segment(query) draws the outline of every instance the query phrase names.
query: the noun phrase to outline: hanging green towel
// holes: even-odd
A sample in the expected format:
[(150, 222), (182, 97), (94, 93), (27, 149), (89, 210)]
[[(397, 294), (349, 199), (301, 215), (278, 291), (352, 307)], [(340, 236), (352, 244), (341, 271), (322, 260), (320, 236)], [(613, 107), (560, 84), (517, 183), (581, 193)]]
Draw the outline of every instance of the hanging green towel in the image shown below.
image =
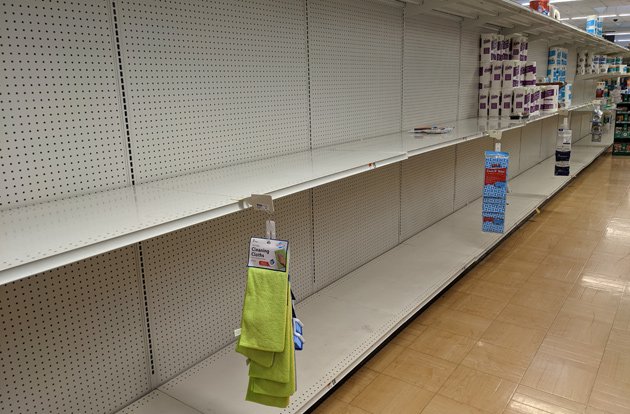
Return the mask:
[(247, 283), (242, 314), (241, 331), (237, 347), (237, 351), (245, 356), (253, 362), (264, 367), (271, 367), (274, 361), (274, 353), (282, 352), (286, 345), (287, 313), (286, 298), (289, 293), (288, 275), (286, 272), (250, 267), (248, 271)]
[(284, 408), (288, 405), (290, 396), (295, 392), (295, 351), (293, 345), (292, 314), (290, 311), (291, 307), (291, 297), (289, 292), (286, 299), (287, 313), (286, 323), (287, 325), (284, 351), (280, 353), (276, 353), (272, 366), (268, 368), (263, 367), (255, 363), (250, 361), (250, 367), (249, 372), (250, 378), (246, 400), (272, 406)]
[[(249, 369), (249, 375), (253, 380), (253, 392), (282, 397), (292, 395), (295, 391), (295, 351), (293, 346), (292, 325), (292, 313), (288, 310), (286, 319), (287, 331), (289, 334), (285, 335), (285, 344), (284, 351), (280, 353), (276, 353), (272, 366), (268, 368), (263, 367), (254, 362), (250, 362)], [(290, 310), (291, 306), (290, 292), (287, 296), (287, 309)]]
[(251, 378), (250, 381), (250, 385), (248, 388), (246, 398), (247, 401), (254, 402), (265, 405), (270, 406), (281, 408), (286, 408), (289, 404), (289, 397), (277, 397), (260, 394), (253, 393), (251, 389)]

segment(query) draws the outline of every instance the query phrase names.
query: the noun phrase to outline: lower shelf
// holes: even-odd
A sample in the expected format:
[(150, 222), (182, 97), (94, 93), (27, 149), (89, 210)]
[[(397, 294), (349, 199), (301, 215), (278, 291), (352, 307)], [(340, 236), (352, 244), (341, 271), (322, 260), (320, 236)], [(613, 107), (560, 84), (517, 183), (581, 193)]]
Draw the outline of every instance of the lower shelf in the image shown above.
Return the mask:
[[(284, 411), (244, 402), (244, 394), (247, 383), (247, 369), (243, 357), (235, 353), (233, 343), (196, 365), (121, 412), (125, 414), (153, 414), (167, 411), (171, 414), (210, 413), (234, 414), (253, 413), (289, 413), (302, 412), (311, 406), (403, 324), (470, 266), (476, 262), (506, 235), (481, 232), (481, 200), (479, 199), (447, 217), (308, 298), (297, 306), (298, 317), (304, 322), (306, 338), (305, 350), (297, 353), (297, 373), (298, 391), (291, 400), (291, 405)], [(506, 232), (512, 230), (529, 217), (538, 207), (570, 181), (573, 177), (606, 150), (611, 143), (591, 143), (589, 136), (573, 145), (570, 177), (557, 177), (553, 175), (553, 156), (511, 180), (506, 219)]]

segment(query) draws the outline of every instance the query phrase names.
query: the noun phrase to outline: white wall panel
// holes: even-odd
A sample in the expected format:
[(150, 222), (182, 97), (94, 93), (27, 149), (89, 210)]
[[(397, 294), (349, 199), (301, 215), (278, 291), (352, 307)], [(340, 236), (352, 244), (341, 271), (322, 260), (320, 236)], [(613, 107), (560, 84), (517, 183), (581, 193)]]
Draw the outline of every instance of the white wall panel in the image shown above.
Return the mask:
[[(249, 209), (149, 240), (142, 243), (145, 275), (148, 292), (155, 365), (156, 382), (162, 383), (225, 346), (234, 340), (233, 330), (239, 327), (246, 280), (247, 251), (250, 237), (254, 235), (264, 236), (267, 214)], [(277, 224), (277, 238), (289, 240), (291, 256), (289, 268), (294, 292), (300, 300), (313, 292), (313, 264), (311, 198), (310, 192), (306, 191), (278, 200), (275, 204), (274, 218)]]
[(581, 129), (580, 134), (573, 134), (572, 138), (574, 142), (586, 136), (591, 134), (591, 130), (592, 116), (590, 112), (581, 112)]
[(510, 153), (509, 154), (508, 180), (517, 176), (521, 171), (520, 161), (521, 153), (521, 134), (522, 128), (515, 129), (504, 132), (502, 136), (501, 143), (502, 151)]
[(529, 42), (528, 61), (535, 61), (537, 70), (537, 78), (541, 78), (546, 76), (548, 63), (548, 53), (549, 47), (546, 40), (539, 40), (537, 41)]
[(14, 413), (110, 413), (132, 402), (150, 390), (147, 360), (144, 309), (137, 267), (136, 246), (131, 246), (11, 283), (0, 287), (0, 411), (7, 414)]
[[(453, 120), (457, 118), (458, 104), (459, 76), (460, 27), (458, 22), (425, 15), (414, 15), (405, 19), (403, 75), (403, 130), (420, 123)], [(478, 55), (478, 45), (475, 53)]]
[(313, 189), (314, 244), (315, 270), (315, 288), (319, 290), (398, 244), (399, 240), (398, 228), (400, 215), (400, 164), (394, 164), (366, 173), (341, 180)]
[(401, 163), (401, 241), (410, 237), (453, 212), (455, 181), (455, 147), (451, 146), (432, 152), (409, 158)]
[(570, 115), (570, 128), (572, 131), (572, 141), (574, 142), (578, 140), (582, 137), (582, 112), (572, 112)]
[(541, 143), (541, 161), (551, 156), (555, 155), (558, 124), (558, 117), (552, 117), (542, 120)]
[(286, 0), (210, 1), (183, 0), (174, 2), (166, 0), (144, 1), (119, 1), (120, 30), (127, 88), (136, 182), (141, 182), (302, 150), (309, 148), (308, 116), (308, 83), (305, 5), (303, 1)]
[(456, 161), (455, 184), (455, 200), (454, 207), (456, 210), (460, 208), (482, 196), (485, 158), (485, 151), (493, 149), (493, 140), (490, 138), (480, 138), (482, 139), (473, 140), (456, 146)]
[(535, 165), (541, 160), (542, 138), (542, 128), (543, 120), (526, 125), (521, 131), (521, 140), (520, 163), (519, 167), (521, 172), (523, 172)]
[(458, 119), (464, 119), (478, 116), (479, 53), (480, 37), (480, 30), (476, 28), (461, 29), (460, 40), (460, 57), (459, 62), (460, 66), (458, 98), (459, 100), (458, 115)]
[(312, 144), (314, 148), (399, 131), (401, 123), (401, 111), (402, 7), (370, 1), (340, 0), (308, 0), (310, 82), (312, 129)]
[(0, 79), (0, 111), (2, 115), (2, 136), (0, 140), (0, 209), (8, 208), (96, 191), (120, 187), (129, 184), (126, 142), (123, 134), (118, 85), (119, 72), (116, 63), (109, 2), (104, 0), (64, 1), (31, 0), (0, 3), (0, 13), (3, 17), (0, 33), (0, 59), (3, 75)]

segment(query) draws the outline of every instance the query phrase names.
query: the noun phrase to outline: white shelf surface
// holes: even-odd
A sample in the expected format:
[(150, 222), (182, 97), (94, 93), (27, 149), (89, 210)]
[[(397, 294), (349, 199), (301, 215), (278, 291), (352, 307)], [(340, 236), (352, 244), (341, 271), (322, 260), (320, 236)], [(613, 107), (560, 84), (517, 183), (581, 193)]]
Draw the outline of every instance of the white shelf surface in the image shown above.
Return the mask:
[[(247, 370), (243, 357), (235, 352), (232, 344), (158, 388), (164, 393), (203, 413), (241, 414), (246, 413), (289, 413), (302, 412), (313, 404), (393, 333), (399, 327), (438, 294), (467, 268), (477, 261), (502, 239), (505, 235), (481, 232), (481, 199), (478, 199), (308, 298), (297, 306), (298, 317), (305, 323), (306, 343), (305, 350), (297, 353), (297, 368), (298, 390), (287, 410), (272, 409), (245, 402), (244, 395), (247, 383)], [(554, 156), (511, 180), (506, 219), (506, 234), (528, 218), (538, 207), (570, 181), (572, 177), (554, 177), (553, 172)], [(607, 148), (608, 143), (591, 143), (589, 136), (574, 144), (571, 165), (573, 175), (582, 170)]]
[(588, 33), (584, 30), (541, 14), (510, 0), (486, 0), (482, 2), (475, 0), (439, 0), (418, 2), (414, 0), (409, 0), (410, 13), (433, 11), (441, 15), (458, 16), (469, 24), (484, 27), (492, 26), (502, 28), (506, 33), (513, 32), (524, 33), (537, 38), (548, 40), (550, 44), (578, 44), (584, 47), (588, 47), (599, 53), (608, 53), (623, 54), (628, 53), (628, 49), (605, 39)]
[(597, 74), (591, 74), (579, 75), (579, 74), (575, 76), (575, 80), (583, 80), (606, 79), (613, 79), (621, 77), (630, 77), (630, 73), (601, 73)]
[[(552, 113), (521, 120), (511, 120), (507, 118), (474, 118), (438, 124), (455, 127), (451, 133), (439, 135), (396, 133), (313, 150), (290, 154), (124, 188), (7, 210), (0, 212), (0, 285), (109, 251), (235, 212), (248, 207), (241, 202), (252, 194), (269, 194), (275, 199), (406, 159), (410, 157), (486, 136), (489, 130), (504, 131), (521, 127), (558, 114)], [(575, 110), (588, 104), (579, 104), (568, 109)]]

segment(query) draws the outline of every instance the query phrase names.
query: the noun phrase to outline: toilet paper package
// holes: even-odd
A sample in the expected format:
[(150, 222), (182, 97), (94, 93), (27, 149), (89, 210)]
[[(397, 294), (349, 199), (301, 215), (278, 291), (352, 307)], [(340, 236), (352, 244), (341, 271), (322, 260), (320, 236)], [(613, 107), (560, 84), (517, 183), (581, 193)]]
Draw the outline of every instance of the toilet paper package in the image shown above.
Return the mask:
[(488, 116), (489, 102), (489, 89), (481, 89), (479, 92), (479, 99), (478, 114), (479, 118), (487, 118)]
[[(556, 95), (543, 97), (542, 105), (541, 110), (542, 113), (549, 113), (556, 112), (558, 109), (558, 99), (557, 92), (556, 90)], [(548, 91), (542, 90), (543, 96)]]
[(500, 117), (500, 109), (501, 89), (491, 89), (489, 93), (489, 117)]
[(541, 107), (541, 94), (540, 87), (533, 87), (530, 94), (530, 114), (533, 115), (537, 115), (540, 113)]
[(479, 68), (479, 89), (490, 89), (492, 82), (492, 70), (493, 66), (491, 62), (484, 63), (482, 62)]
[(528, 61), (525, 66), (525, 71), (524, 75), (523, 84), (525, 86), (535, 86), (536, 84), (536, 62), (530, 61)]
[(489, 62), (496, 59), (496, 51), (493, 52), (493, 39), (496, 34), (481, 34), (480, 41), (480, 62), (484, 63)]
[(501, 94), (501, 111), (500, 116), (510, 116), (512, 111), (512, 104), (513, 88), (507, 88), (503, 87)]
[(510, 37), (508, 36), (500, 36), (502, 37), (501, 42), (502, 45), (501, 50), (501, 61), (509, 60), (510, 58)]
[(502, 71), (503, 75), (502, 84), (503, 87), (511, 87), (511, 88), (515, 87), (520, 86), (518, 79), (516, 79), (517, 84), (516, 85), (514, 77), (520, 73), (520, 68), (519, 61), (511, 60), (506, 60), (502, 62)]
[(525, 113), (524, 104), (526, 88), (524, 87), (518, 87), (513, 89), (512, 111), (512, 115), (519, 116), (523, 116)]
[(509, 36), (510, 42), (510, 60), (520, 60), (521, 46), (521, 40), (523, 37), (522, 35), (517, 33), (518, 34), (513, 34)]
[(521, 43), (520, 60), (522, 62), (526, 62), (528, 59), (528, 41), (525, 37), (521, 39)]
[(528, 115), (530, 114), (531, 106), (531, 89), (526, 87), (525, 89), (524, 87), (524, 96), (523, 111), (524, 115)]
[(502, 76), (502, 72), (503, 66), (501, 61), (496, 61), (492, 62), (492, 87), (501, 87)]

